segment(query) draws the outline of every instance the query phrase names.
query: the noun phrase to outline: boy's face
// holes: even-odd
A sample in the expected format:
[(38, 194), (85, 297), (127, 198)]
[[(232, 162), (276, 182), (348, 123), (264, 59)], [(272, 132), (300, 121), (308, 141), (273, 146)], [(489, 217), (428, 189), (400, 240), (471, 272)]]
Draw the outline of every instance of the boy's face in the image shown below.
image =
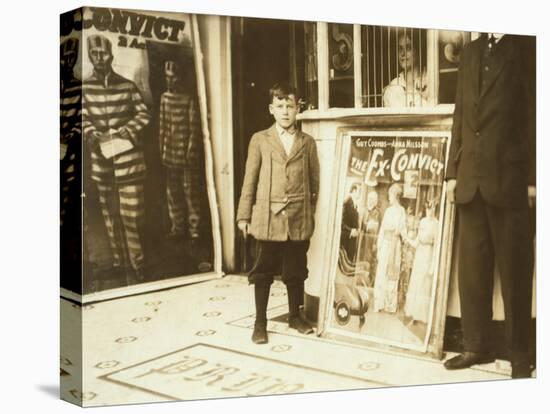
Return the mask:
[(286, 98), (281, 99), (274, 97), (272, 102), (269, 106), (269, 111), (271, 115), (275, 118), (275, 122), (283, 129), (288, 129), (294, 126), (298, 112), (298, 107), (296, 102), (296, 98), (294, 95), (290, 95)]

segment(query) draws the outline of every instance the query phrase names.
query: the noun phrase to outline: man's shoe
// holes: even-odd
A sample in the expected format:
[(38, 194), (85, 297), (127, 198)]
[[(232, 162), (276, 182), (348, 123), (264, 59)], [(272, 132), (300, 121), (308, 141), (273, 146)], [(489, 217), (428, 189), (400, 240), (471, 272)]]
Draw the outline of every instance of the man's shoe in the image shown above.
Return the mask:
[(314, 331), (311, 325), (306, 321), (299, 316), (295, 317), (290, 317), (289, 320), (289, 327), (298, 330), (299, 333), (304, 334), (310, 334), (314, 332)]
[(513, 379), (526, 378), (531, 378), (533, 369), (530, 363), (526, 362), (521, 362), (517, 363), (512, 363), (512, 369), (511, 376)]
[(268, 338), (267, 334), (266, 325), (264, 324), (255, 324), (254, 326), (254, 330), (252, 336), (252, 341), (257, 344), (264, 344), (268, 343)]
[(468, 368), (474, 365), (490, 363), (495, 361), (495, 357), (493, 355), (486, 353), (468, 352), (464, 353), (456, 356), (444, 362), (444, 367), (449, 370), (455, 370)]

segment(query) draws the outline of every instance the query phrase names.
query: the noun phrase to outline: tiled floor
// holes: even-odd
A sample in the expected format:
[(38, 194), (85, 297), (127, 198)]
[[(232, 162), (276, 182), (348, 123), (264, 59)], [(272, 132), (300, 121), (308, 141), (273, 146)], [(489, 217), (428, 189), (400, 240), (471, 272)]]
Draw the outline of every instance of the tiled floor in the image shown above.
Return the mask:
[(502, 362), (460, 371), (446, 371), (440, 361), (400, 355), (332, 341), (312, 335), (304, 336), (289, 328), (284, 321), (287, 308), (286, 288), (279, 281), (273, 285), (269, 306), (269, 345), (255, 345), (250, 340), (254, 312), (253, 289), (241, 276), (228, 276), (224, 278), (168, 290), (92, 304), (82, 308), (83, 350), (83, 375), (81, 384), (76, 370), (80, 346), (75, 337), (67, 334), (78, 321), (78, 307), (65, 300), (61, 300), (63, 333), (61, 340), (61, 370), (62, 398), (74, 402), (81, 400), (85, 406), (90, 406), (269, 394), (382, 387), (390, 386), (507, 379), (506, 364)]

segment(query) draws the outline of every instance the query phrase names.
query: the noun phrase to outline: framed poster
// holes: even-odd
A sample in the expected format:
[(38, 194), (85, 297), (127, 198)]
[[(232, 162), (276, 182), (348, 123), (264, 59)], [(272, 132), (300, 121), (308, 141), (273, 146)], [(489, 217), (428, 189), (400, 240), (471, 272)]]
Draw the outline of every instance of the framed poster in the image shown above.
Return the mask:
[(320, 334), (329, 336), (440, 357), (442, 353), (442, 342), (445, 314), (454, 218), (453, 204), (447, 203), (444, 176), (451, 133), (444, 131), (371, 131), (342, 129), (339, 133), (339, 163), (335, 177), (332, 207), (334, 220), (327, 274), (321, 299), (320, 314)]
[(62, 163), (61, 294), (76, 301), (90, 302), (186, 284), (221, 276), (221, 241), (217, 203), (214, 185), (212, 152), (208, 122), (205, 83), (198, 27), (195, 16), (191, 14), (86, 7), (61, 15), (61, 85)]

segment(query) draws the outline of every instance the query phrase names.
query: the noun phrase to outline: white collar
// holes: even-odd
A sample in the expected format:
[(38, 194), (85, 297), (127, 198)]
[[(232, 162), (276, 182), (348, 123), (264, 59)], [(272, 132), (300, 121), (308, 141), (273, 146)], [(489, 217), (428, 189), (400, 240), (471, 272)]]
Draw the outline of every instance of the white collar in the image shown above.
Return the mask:
[(495, 41), (495, 43), (498, 43), (505, 35), (506, 34), (498, 33), (489, 33), (489, 38), (492, 35), (494, 37)]
[(277, 123), (276, 125), (276, 129), (280, 137), (285, 135), (288, 136), (292, 136), (296, 135), (296, 128), (294, 128), (294, 132), (292, 133), (291, 133), (278, 125)]

